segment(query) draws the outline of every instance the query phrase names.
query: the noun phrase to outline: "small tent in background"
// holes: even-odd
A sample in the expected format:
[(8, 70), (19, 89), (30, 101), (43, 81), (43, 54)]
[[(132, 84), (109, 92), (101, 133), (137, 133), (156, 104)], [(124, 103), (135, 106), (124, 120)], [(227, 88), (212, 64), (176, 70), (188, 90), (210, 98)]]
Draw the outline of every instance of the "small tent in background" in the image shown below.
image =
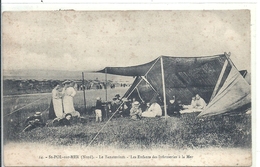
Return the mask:
[[(232, 107), (228, 109), (233, 109), (241, 107), (240, 102), (247, 104), (251, 102), (250, 95), (250, 85), (244, 87), (245, 81), (244, 79), (232, 62), (227, 54), (221, 54), (221, 55), (198, 57), (178, 57), (162, 56), (148, 63), (137, 66), (123, 67), (107, 67), (99, 72), (107, 73), (111, 74), (129, 76), (135, 76), (136, 78), (132, 85), (125, 94), (124, 97), (129, 98), (135, 97), (143, 101), (148, 102), (159, 96), (164, 103), (164, 108), (166, 108), (166, 103), (175, 95), (176, 100), (180, 100), (185, 104), (189, 104), (193, 96), (198, 93), (210, 106), (214, 101), (218, 101), (217, 99), (226, 101), (227, 106), (232, 104)], [(230, 88), (228, 85), (232, 80), (233, 73), (239, 74), (239, 79), (237, 84), (235, 84), (236, 90), (224, 92), (225, 87)], [(230, 94), (236, 94), (238, 98), (242, 98), (229, 103), (229, 98), (234, 96)], [(218, 109), (226, 112), (225, 108), (221, 108), (222, 105), (215, 102), (214, 104), (218, 104), (220, 106)], [(235, 92), (245, 89), (244, 95)], [(213, 108), (208, 108), (206, 112), (211, 112)], [(221, 92), (223, 92), (221, 97), (220, 95)]]

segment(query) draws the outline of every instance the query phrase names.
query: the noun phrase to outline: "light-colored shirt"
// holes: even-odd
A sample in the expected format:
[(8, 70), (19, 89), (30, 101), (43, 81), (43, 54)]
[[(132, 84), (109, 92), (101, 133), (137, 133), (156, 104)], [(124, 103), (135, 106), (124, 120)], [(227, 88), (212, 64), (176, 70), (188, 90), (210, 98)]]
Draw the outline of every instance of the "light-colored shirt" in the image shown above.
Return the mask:
[(155, 114), (155, 116), (162, 116), (162, 111), (161, 107), (158, 103), (154, 103), (149, 107), (148, 112), (154, 112)]
[(130, 116), (137, 115), (141, 115), (142, 113), (142, 112), (141, 108), (137, 107), (133, 106), (135, 107), (132, 107), (130, 110)]
[(203, 98), (200, 98), (198, 101), (197, 98), (195, 102), (196, 104), (196, 108), (199, 109), (204, 109), (206, 107), (206, 103)]
[(192, 100), (190, 105), (191, 105), (192, 108), (195, 108), (196, 106), (196, 100)]

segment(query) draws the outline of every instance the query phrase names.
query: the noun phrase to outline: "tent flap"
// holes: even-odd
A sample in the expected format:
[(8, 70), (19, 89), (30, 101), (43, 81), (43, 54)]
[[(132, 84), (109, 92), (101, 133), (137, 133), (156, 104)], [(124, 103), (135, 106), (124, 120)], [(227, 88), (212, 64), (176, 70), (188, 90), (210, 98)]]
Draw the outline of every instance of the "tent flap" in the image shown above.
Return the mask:
[(217, 94), (207, 106), (204, 111), (201, 112), (198, 116), (198, 117), (207, 116), (211, 116), (225, 113), (233, 111), (250, 103), (251, 103), (251, 95), (250, 86), (247, 82), (235, 67), (233, 66), (229, 74), (229, 75), (224, 84)]

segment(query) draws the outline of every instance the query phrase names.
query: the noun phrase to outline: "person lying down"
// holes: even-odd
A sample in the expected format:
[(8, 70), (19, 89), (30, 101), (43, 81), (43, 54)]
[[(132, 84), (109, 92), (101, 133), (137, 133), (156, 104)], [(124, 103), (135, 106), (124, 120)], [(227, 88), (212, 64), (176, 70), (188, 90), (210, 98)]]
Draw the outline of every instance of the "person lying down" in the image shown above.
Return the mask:
[(183, 105), (184, 110), (181, 110), (180, 112), (181, 114), (186, 113), (198, 112), (202, 112), (205, 108), (206, 107), (206, 103), (204, 99), (199, 96), (201, 95), (196, 94), (196, 96), (191, 98), (193, 99), (192, 100), (190, 105)]

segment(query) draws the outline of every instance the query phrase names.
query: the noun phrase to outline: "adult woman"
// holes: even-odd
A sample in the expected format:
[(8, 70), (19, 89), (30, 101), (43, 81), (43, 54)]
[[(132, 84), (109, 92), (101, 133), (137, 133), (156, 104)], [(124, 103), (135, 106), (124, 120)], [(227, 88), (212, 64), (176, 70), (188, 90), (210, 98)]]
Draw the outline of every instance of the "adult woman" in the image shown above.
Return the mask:
[(147, 111), (146, 111), (142, 113), (142, 117), (151, 117), (162, 116), (162, 111), (161, 106), (156, 102), (158, 101), (154, 101), (150, 106)]
[(60, 85), (57, 85), (52, 91), (52, 98), (54, 110), (55, 114), (57, 118), (62, 118), (63, 114), (62, 98), (62, 89)]
[(76, 94), (76, 91), (73, 86), (75, 85), (75, 83), (70, 81), (66, 81), (62, 84), (64, 84), (63, 93), (64, 94), (63, 99), (63, 105), (64, 113), (71, 113), (73, 117), (74, 116), (78, 116), (78, 117), (80, 116), (79, 112), (75, 111), (74, 105), (73, 103), (73, 99)]

